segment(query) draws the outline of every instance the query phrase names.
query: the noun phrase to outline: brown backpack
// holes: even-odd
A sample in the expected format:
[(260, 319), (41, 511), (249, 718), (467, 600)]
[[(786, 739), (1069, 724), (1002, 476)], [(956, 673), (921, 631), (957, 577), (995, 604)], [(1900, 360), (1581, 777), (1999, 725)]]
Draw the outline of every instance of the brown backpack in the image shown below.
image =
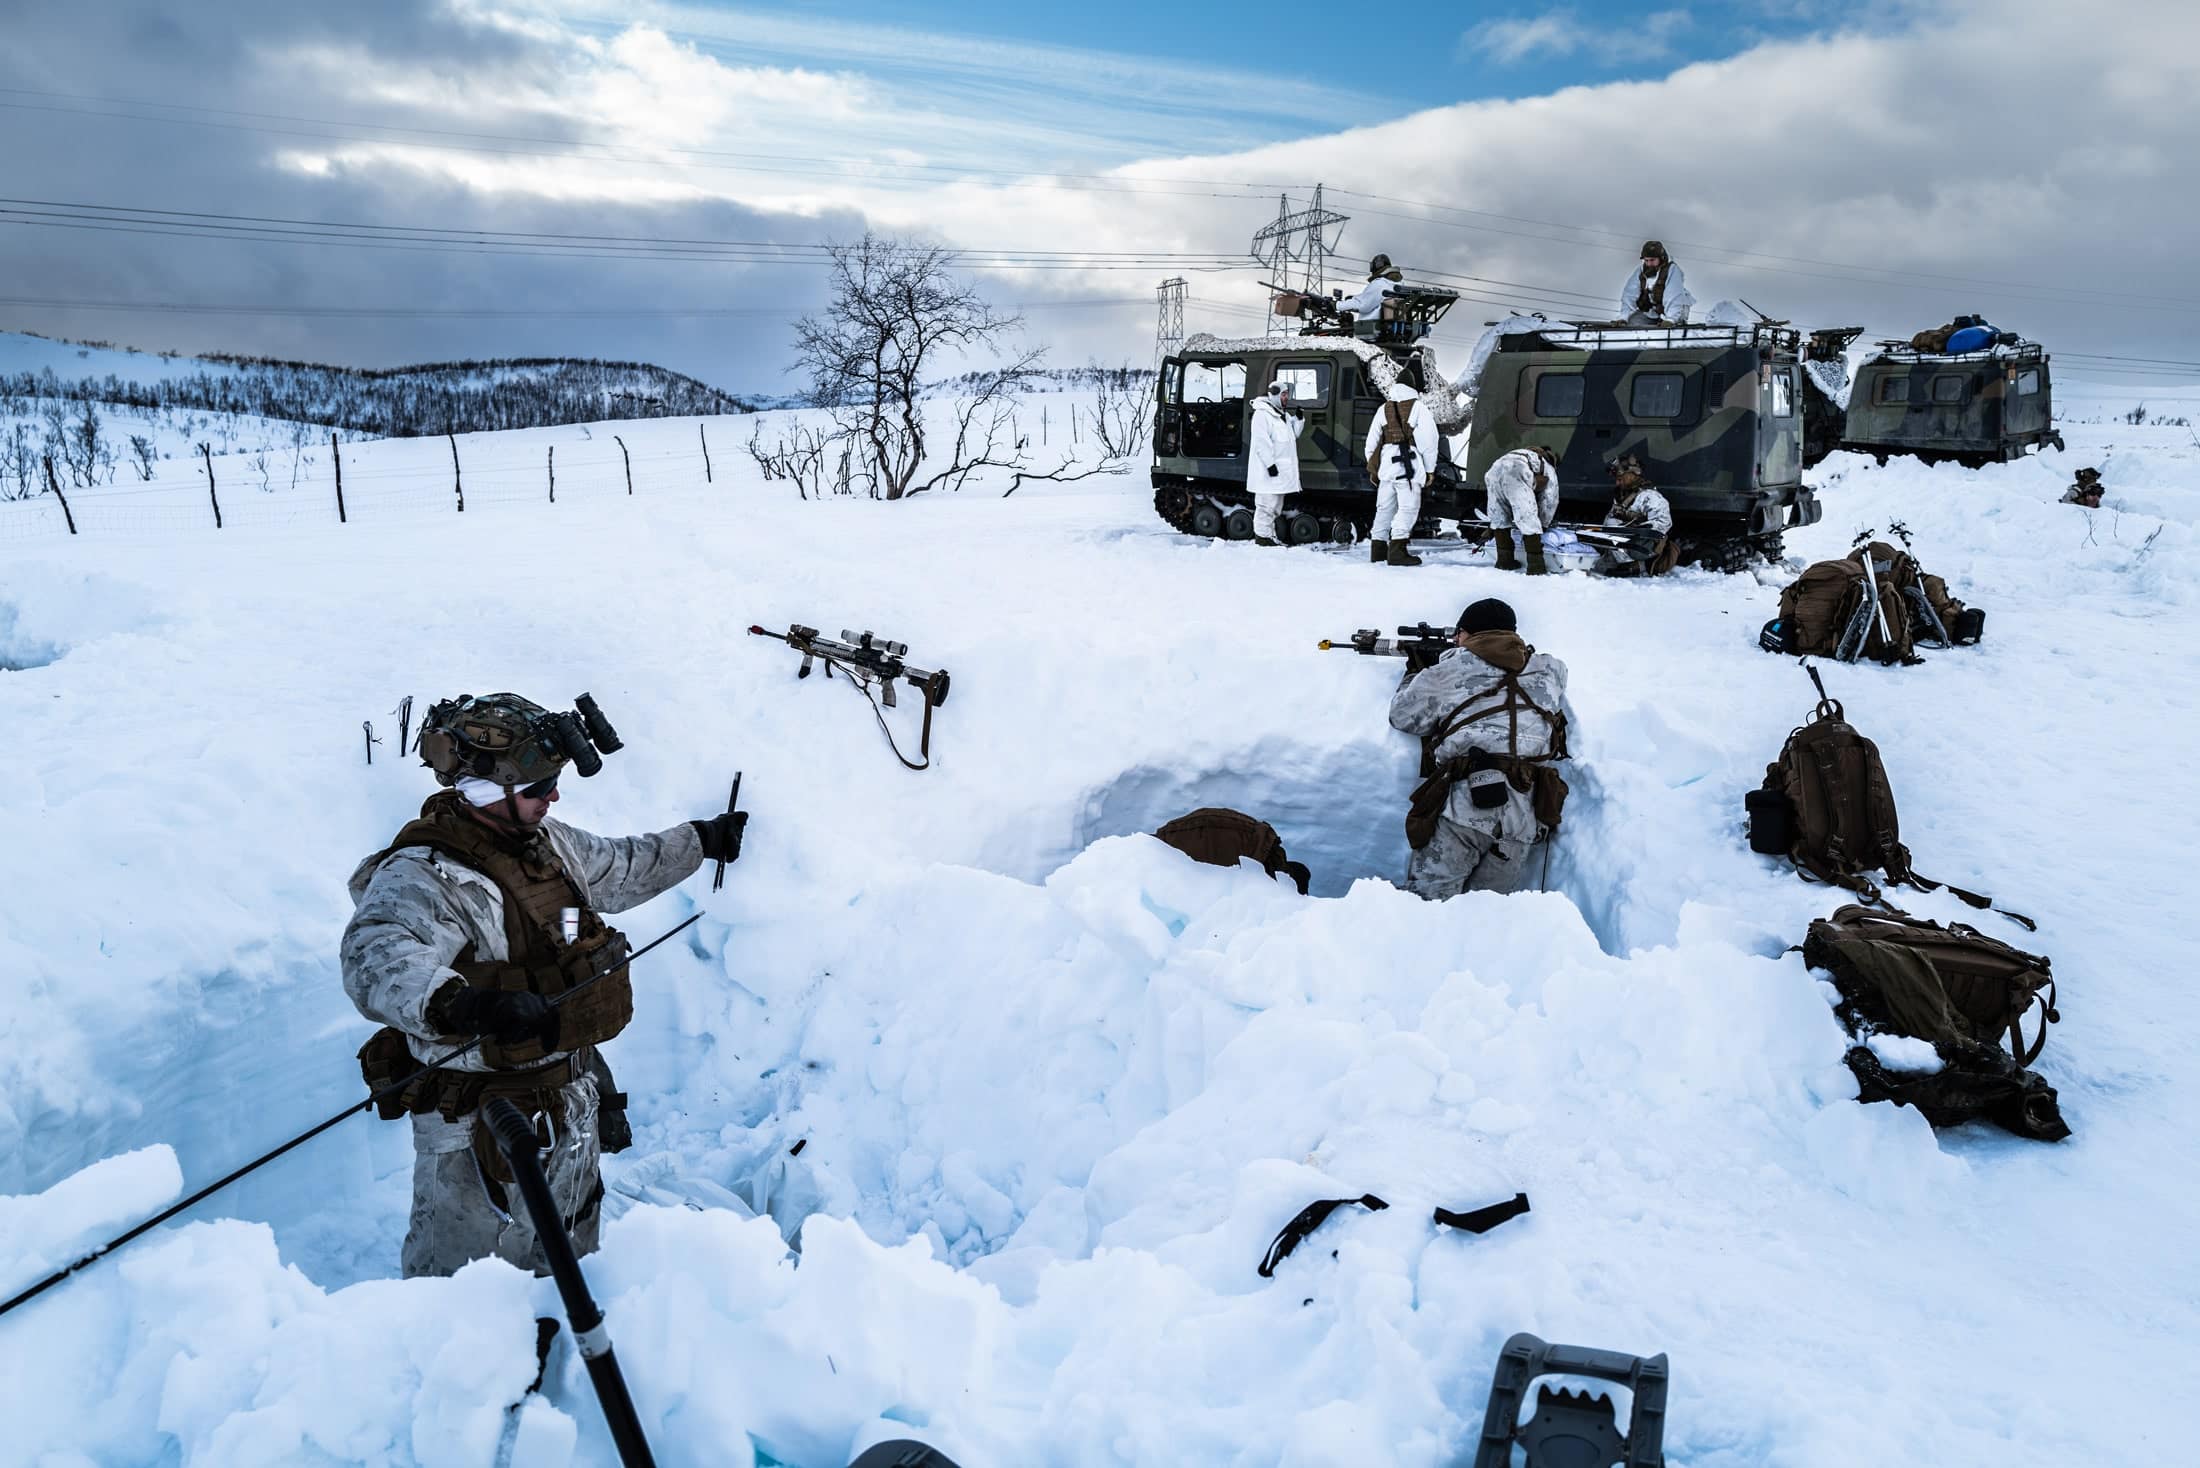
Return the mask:
[(1365, 467), (1370, 481), (1379, 483), (1381, 476), (1381, 461), (1384, 449), (1411, 442), (1410, 409), (1408, 404), (1387, 399), (1383, 405), (1383, 430), (1377, 447), (1366, 459)]
[[(2047, 1026), (2060, 1019), (2050, 961), (1961, 925), (1941, 923), (1853, 904), (1811, 924), (1802, 951), (1808, 966), (1828, 973), (1843, 998), (1837, 1012), (1853, 1036), (1882, 1031), (1928, 1041), (1941, 1061), (1938, 1072), (1891, 1072), (1867, 1044), (1855, 1047), (1848, 1056), (1866, 1101), (1885, 1099), (1916, 1106), (1936, 1126), (1984, 1116), (2020, 1134), (2055, 1141), (2068, 1135), (2053, 1089), (2027, 1069), (2045, 1046)], [(2037, 1001), (2041, 1011), (2036, 1037), (2027, 1045), (2022, 1024)]]
[[(1867, 582), (1862, 562), (1853, 558), (1816, 562), (1782, 593), (1780, 604), (1781, 650), (1793, 654), (1832, 657), (1848, 662), (1865, 656), (1889, 664), (1915, 661), (1910, 609), (1899, 588), (1890, 583)], [(1871, 595), (1876, 584), (1876, 605)]]
[(1926, 574), (1913, 555), (1884, 541), (1875, 540), (1855, 549), (1847, 559), (1861, 568), (1864, 555), (1871, 555), (1876, 580), (1885, 588), (1892, 588), (1902, 605), (1908, 625), (1908, 642), (1935, 642), (1945, 646), (1971, 645), (1982, 639), (1984, 611), (1970, 608), (1949, 593), (1944, 578)]
[[(1745, 798), (1751, 849), (1763, 854), (1786, 856), (1802, 877), (1848, 888), (1869, 903), (1883, 902), (1880, 890), (1864, 873), (1880, 871), (1888, 883), (1926, 892), (1943, 888), (1975, 908), (1993, 908), (1991, 898), (1915, 874), (1909, 851), (1901, 841), (1895, 800), (1876, 744), (1846, 723), (1841, 706), (1828, 697), (1816, 668), (1805, 666), (1821, 697), (1810, 720), (1790, 733), (1778, 758), (1768, 765), (1762, 786)], [(2024, 915), (1995, 908), (2029, 930), (2036, 925)]]
[(1292, 878), (1302, 896), (1309, 891), (1310, 871), (1304, 864), (1289, 860), (1283, 841), (1270, 823), (1232, 809), (1205, 807), (1166, 823), (1155, 835), (1166, 844), (1201, 863), (1233, 868), (1244, 858), (1254, 859), (1272, 878), (1280, 872)]
[(1911, 338), (1910, 345), (1917, 351), (1934, 354), (1942, 353), (1946, 351), (1948, 341), (1955, 328), (1951, 326), (1944, 326), (1918, 332)]

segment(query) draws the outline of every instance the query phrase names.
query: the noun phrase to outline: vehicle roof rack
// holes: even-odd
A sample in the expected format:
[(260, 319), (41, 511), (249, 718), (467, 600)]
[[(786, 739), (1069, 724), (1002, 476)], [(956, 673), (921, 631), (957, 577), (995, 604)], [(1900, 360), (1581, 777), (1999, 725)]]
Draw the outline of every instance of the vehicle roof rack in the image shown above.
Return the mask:
[(1640, 327), (1622, 322), (1553, 322), (1530, 331), (1506, 334), (1500, 341), (1500, 350), (1593, 350), (1605, 348), (1685, 348), (1744, 346), (1793, 351), (1800, 347), (1801, 331), (1784, 323), (1764, 322), (1745, 324), (1684, 323)]
[(1996, 361), (2007, 363), (2029, 363), (2047, 360), (2046, 349), (2038, 342), (2005, 340), (1991, 347), (1969, 352), (1930, 352), (1919, 349), (1906, 340), (1887, 339), (1880, 341), (1874, 354), (1876, 360), (1951, 362)]

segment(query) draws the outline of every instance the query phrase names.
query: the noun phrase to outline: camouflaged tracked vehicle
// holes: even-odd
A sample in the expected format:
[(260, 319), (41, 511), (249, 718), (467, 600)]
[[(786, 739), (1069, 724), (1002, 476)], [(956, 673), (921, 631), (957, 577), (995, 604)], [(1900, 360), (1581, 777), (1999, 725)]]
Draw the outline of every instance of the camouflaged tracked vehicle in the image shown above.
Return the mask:
[(1883, 341), (1875, 355), (1858, 367), (1848, 400), (1841, 448), (1873, 455), (1883, 465), (1891, 455), (1910, 455), (1932, 462), (1952, 461), (1972, 467), (2015, 459), (2050, 444), (2061, 450), (2063, 438), (2053, 426), (2050, 357), (2037, 343), (2006, 340), (1985, 350), (1959, 353), (1921, 351), (1909, 342)]
[(1632, 326), (1557, 323), (1501, 337), (1481, 374), (1463, 474), (1474, 508), (1483, 506), (1482, 477), (1501, 454), (1523, 447), (1548, 446), (1559, 454), (1560, 523), (1599, 523), (1611, 501), (1610, 461), (1633, 453), (1670, 503), (1683, 560), (1725, 570), (1742, 570), (1756, 557), (1779, 560), (1784, 529), (1816, 523), (1822, 513), (1815, 496), (1802, 482), (1804, 432), (1798, 332), (1780, 323)]
[[(1245, 485), (1252, 404), (1279, 377), (1291, 385), (1291, 402), (1306, 418), (1299, 439), (1301, 489), (1278, 520), (1279, 535), (1289, 544), (1364, 537), (1374, 522), (1375, 491), (1365, 472), (1362, 445), (1391, 383), (1403, 380), (1423, 392), (1441, 429), (1464, 427), (1456, 396), (1434, 366), (1423, 339), (1458, 297), (1450, 290), (1406, 285), (1387, 298), (1382, 319), (1348, 329), (1318, 316), (1298, 335), (1229, 340), (1197, 335), (1160, 365), (1152, 474), (1155, 511), (1175, 529), (1200, 536), (1248, 539), (1253, 535), (1252, 495)], [(1445, 445), (1426, 491), (1416, 534), (1434, 534), (1438, 519), (1469, 516), (1461, 476)], [(1291, 301), (1293, 314), (1322, 302), (1315, 297)]]

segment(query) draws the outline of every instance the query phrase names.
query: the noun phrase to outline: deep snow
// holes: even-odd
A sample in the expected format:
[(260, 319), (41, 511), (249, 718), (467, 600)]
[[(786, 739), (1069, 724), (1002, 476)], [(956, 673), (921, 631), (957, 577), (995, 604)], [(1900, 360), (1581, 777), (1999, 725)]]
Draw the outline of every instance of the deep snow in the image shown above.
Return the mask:
[[(393, 748), (396, 700), (509, 687), (551, 702), (592, 690), (630, 743), (595, 781), (570, 780), (560, 815), (614, 833), (712, 812), (737, 767), (756, 821), (723, 895), (698, 878), (620, 923), (642, 940), (703, 905), (694, 936), (644, 960), (638, 1021), (612, 1048), (641, 1136), (609, 1169), (615, 1216), (591, 1271), (662, 1463), (843, 1465), (861, 1443), (911, 1432), (983, 1464), (1443, 1463), (1471, 1443), (1497, 1348), (1511, 1331), (1673, 1357), (1670, 1458), (1689, 1465), (2147, 1461), (2169, 1451), (2200, 1320), (2190, 1229), (2195, 1011), (2178, 925), (2192, 901), (2196, 446), (2181, 428), (2070, 429), (2071, 453), (1977, 472), (1838, 457), (1819, 470), (1829, 519), (1790, 545), (1812, 558), (1899, 517), (1927, 565), (1988, 611), (1987, 642), (1910, 669), (1828, 669), (1853, 720), (1883, 744), (1918, 867), (2032, 914), (2061, 981), (2063, 1016), (2043, 1060), (2077, 1135), (2052, 1148), (1855, 1104), (1826, 990), (1785, 950), (1836, 898), (1747, 853), (1740, 802), (1814, 695), (1794, 665), (1754, 649), (1782, 578), (1508, 579), (1454, 546), (1405, 575), (1341, 550), (1283, 552), (1177, 538), (1150, 515), (1141, 477), (901, 503), (796, 502), (741, 455), (735, 419), (703, 480), (692, 420), (463, 438), (468, 511), (456, 515), (440, 440), (346, 446), (352, 523), (337, 527), (322, 482), (212, 530), (201, 484), (159, 482), (72, 541), (40, 505), (1, 507), (0, 702), (13, 757), (0, 797), (0, 1015), (0, 1287), (355, 1099), (359, 1020), (333, 970), (347, 874), (432, 788)], [(392, 1282), (410, 1155), (402, 1127), (358, 1119), (0, 1323), (0, 1415), (32, 1464), (486, 1463), (526, 1377), (541, 1286), (496, 1263), (445, 1281)], [(1358, 627), (1446, 617), (1495, 592), (1572, 672), (1578, 770), (1548, 893), (1424, 905), (1395, 889), (1415, 749), (1382, 720), (1397, 664), (1313, 649)], [(955, 674), (927, 775), (901, 770), (860, 702), (745, 626), (871, 627)], [(1316, 895), (1187, 862), (1136, 833), (1207, 802), (1265, 814), (1316, 873)], [(525, 1463), (610, 1461), (588, 1388), (572, 1363), (520, 1429)], [(1339, 1213), (1268, 1282), (1253, 1271), (1270, 1236), (1307, 1201), (1373, 1190), (1397, 1207)], [(1535, 1212), (1480, 1239), (1430, 1228), (1428, 1207), (1487, 1204), (1519, 1189)], [(771, 1220), (678, 1206), (735, 1191), (809, 1219), (797, 1268)], [(2074, 465), (2113, 457), (2108, 510), (2054, 504)], [(634, 450), (637, 493), (625, 496), (612, 431)], [(559, 445), (559, 503), (544, 502), (542, 458)], [(363, 763), (360, 720), (390, 741)]]

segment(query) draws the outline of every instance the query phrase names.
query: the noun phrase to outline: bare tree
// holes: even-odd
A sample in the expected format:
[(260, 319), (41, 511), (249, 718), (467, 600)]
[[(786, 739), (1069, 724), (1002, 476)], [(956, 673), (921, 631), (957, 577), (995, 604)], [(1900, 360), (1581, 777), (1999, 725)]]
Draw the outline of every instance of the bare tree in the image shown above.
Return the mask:
[(767, 447), (761, 437), (761, 423), (754, 425), (746, 448), (768, 481), (785, 480), (794, 483), (801, 499), (822, 498), (826, 491), (825, 483), (832, 449), (844, 441), (839, 433), (811, 427), (797, 420), (785, 431), (774, 445)]
[(134, 466), (140, 474), (141, 481), (148, 481), (153, 477), (155, 461), (154, 447), (150, 439), (144, 435), (132, 434), (129, 440)]
[(1129, 365), (1111, 369), (1092, 364), (1091, 374), (1097, 391), (1093, 421), (1096, 437), (1105, 457), (1126, 460), (1142, 455), (1150, 438), (1154, 405), (1149, 377)]
[[(1022, 319), (994, 312), (974, 288), (949, 274), (950, 252), (941, 248), (867, 233), (859, 242), (831, 245), (832, 296), (823, 313), (797, 321), (797, 362), (808, 373), (814, 402), (835, 410), (835, 421), (858, 453), (854, 471), (872, 496), (895, 501), (916, 490), (961, 482), (952, 463), (922, 480), (930, 441), (923, 406), (924, 382), (952, 359), (999, 352)], [(1007, 370), (1021, 376), (1037, 363), (1039, 353), (1028, 353)], [(985, 410), (960, 423), (965, 447)]]

